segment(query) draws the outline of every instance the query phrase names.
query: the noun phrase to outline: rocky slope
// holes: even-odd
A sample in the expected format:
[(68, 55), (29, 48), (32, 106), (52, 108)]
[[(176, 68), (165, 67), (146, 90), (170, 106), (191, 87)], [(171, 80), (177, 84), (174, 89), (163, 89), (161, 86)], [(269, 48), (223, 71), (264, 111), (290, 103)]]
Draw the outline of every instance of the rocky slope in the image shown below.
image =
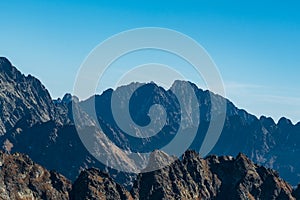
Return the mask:
[(200, 158), (198, 154), (192, 151), (188, 151), (183, 155), (182, 160), (178, 160), (169, 166), (157, 171), (140, 174), (133, 188), (132, 192), (134, 197), (140, 199), (295, 199), (292, 195), (292, 189), (290, 185), (281, 179), (275, 171), (253, 164), (245, 155), (240, 154), (235, 158), (228, 156), (210, 156), (204, 159)]
[[(34, 161), (39, 163), (49, 169), (54, 169), (73, 181), (79, 174), (80, 170), (92, 167), (97, 167), (103, 169), (107, 168), (90, 154), (83, 145), (78, 135), (74, 125), (72, 112), (74, 108), (82, 120), (81, 127), (88, 134), (97, 134), (98, 132), (94, 125), (94, 121), (77, 106), (72, 107), (72, 103), (76, 104), (79, 100), (68, 93), (63, 98), (56, 101), (52, 100), (49, 93), (39, 80), (30, 75), (26, 76), (16, 69), (6, 58), (0, 57), (0, 147), (7, 152), (21, 152), (29, 155)], [(114, 178), (124, 183), (129, 182), (132, 177), (125, 174), (120, 173), (115, 170), (107, 169)]]
[(114, 200), (121, 199), (123, 200), (128, 199), (133, 199), (130, 194), (124, 187), (117, 183), (113, 181), (107, 173), (104, 173), (99, 170), (95, 168), (92, 168), (82, 172), (74, 183), (72, 191), (70, 195), (71, 199), (78, 200), (101, 199), (110, 199)]
[(30, 75), (26, 76), (22, 74), (9, 62), (6, 58), (0, 57), (0, 128), (0, 135), (7, 134), (19, 133), (22, 129), (27, 128), (37, 123), (45, 122), (59, 117), (55, 111), (55, 107), (49, 94), (45, 87), (41, 83), (39, 80)]
[[(244, 155), (240, 154), (235, 158), (228, 156), (210, 156), (204, 159), (200, 158), (198, 154), (193, 151), (187, 151), (183, 156), (181, 160), (176, 160), (170, 165), (161, 169), (156, 171), (139, 174), (130, 192), (114, 181), (108, 174), (94, 168), (82, 171), (79, 176), (72, 185), (65, 177), (55, 172), (47, 170), (41, 166), (33, 162), (28, 156), (17, 153), (10, 155), (0, 151), (0, 199), (14, 200), (23, 199), (29, 200), (38, 199), (50, 199), (54, 200), (61, 199), (79, 200), (98, 199), (116, 200), (151, 199), (155, 200), (166, 199), (185, 199), (189, 200), (208, 199), (228, 199), (232, 200), (239, 199), (243, 200), (254, 199), (299, 199), (299, 189), (293, 191), (290, 185), (280, 178), (277, 172), (254, 164)], [(158, 165), (166, 161), (164, 153), (157, 151), (151, 156), (155, 158)]]
[(7, 200), (13, 200), (46, 199), (50, 200), (65, 199), (69, 199), (69, 193), (71, 189), (71, 182), (61, 175), (53, 171), (49, 171), (41, 166), (36, 164), (27, 156), (22, 154), (16, 153), (12, 155), (6, 154), (0, 151), (0, 199)]
[(300, 199), (300, 185), (298, 185), (298, 187), (293, 191), (293, 195), (296, 199)]
[[(55, 104), (46, 88), (42, 84), (39, 80), (30, 75), (26, 76), (17, 70), (6, 58), (0, 57), (0, 146), (7, 152), (20, 152), (28, 154), (36, 161), (51, 169), (56, 169), (70, 178), (74, 178), (78, 175), (80, 167), (84, 167), (85, 163), (89, 158), (87, 153), (82, 145), (74, 127), (72, 127), (72, 121), (69, 102), (67, 95), (60, 104)], [(80, 151), (82, 156), (75, 157), (70, 155), (73, 149), (76, 152)], [(63, 161), (70, 158), (70, 163)], [(76, 148), (71, 148), (73, 144)]]

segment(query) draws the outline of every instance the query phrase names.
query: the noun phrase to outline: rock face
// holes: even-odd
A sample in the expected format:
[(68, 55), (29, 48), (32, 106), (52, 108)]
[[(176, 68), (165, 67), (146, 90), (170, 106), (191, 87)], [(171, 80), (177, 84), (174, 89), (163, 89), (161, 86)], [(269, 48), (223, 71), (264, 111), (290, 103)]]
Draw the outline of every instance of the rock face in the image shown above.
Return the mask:
[(275, 171), (253, 164), (245, 155), (240, 154), (235, 158), (227, 156), (210, 156), (205, 159), (200, 158), (198, 154), (192, 151), (187, 151), (183, 156), (182, 161), (178, 160), (169, 166), (157, 171), (145, 173), (139, 175), (132, 190), (133, 198), (140, 199), (226, 199), (230, 200), (237, 199), (294, 199), (291, 186), (281, 179)]
[(39, 80), (30, 75), (25, 76), (18, 71), (6, 58), (0, 57), (0, 127), (0, 135), (7, 134), (20, 131), (20, 129), (29, 127), (36, 123), (48, 121), (56, 117), (54, 105), (50, 96), (48, 92), (45, 87), (41, 84)]
[(216, 175), (213, 174), (209, 169), (208, 163), (204, 160), (199, 158), (199, 156), (195, 153), (191, 159), (184, 156), (183, 161), (177, 160), (171, 165), (160, 170), (145, 173), (138, 176), (137, 180), (134, 185), (132, 192), (134, 198), (139, 199), (208, 199), (216, 197), (219, 189), (221, 185), (221, 182)]
[[(92, 119), (77, 106), (72, 107), (72, 103), (77, 104), (79, 99), (67, 93), (62, 100), (52, 101), (49, 93), (39, 80), (30, 75), (26, 76), (16, 69), (6, 58), (0, 57), (0, 147), (6, 152), (19, 152), (27, 154), (35, 161), (50, 169), (54, 169), (68, 178), (74, 181), (82, 169), (94, 167), (105, 169), (105, 166), (92, 156), (83, 145), (77, 133), (73, 120), (72, 109), (75, 108), (77, 113), (79, 113), (82, 119), (82, 128), (89, 134), (98, 134)], [(111, 175), (125, 183), (129, 176), (110, 170)]]
[(71, 194), (71, 199), (78, 200), (100, 199), (103, 200), (107, 199), (118, 200), (132, 199), (132, 198), (129, 192), (122, 186), (117, 183), (116, 183), (110, 178), (108, 174), (102, 172), (97, 169), (93, 168), (87, 170), (82, 172), (74, 183), (73, 188)]
[(69, 192), (71, 189), (71, 183), (63, 176), (55, 172), (51, 171), (50, 172), (41, 166), (34, 163), (32, 161), (29, 157), (22, 154), (17, 153), (10, 155), (0, 152), (0, 199), (7, 200), (32, 199), (46, 199), (51, 200), (62, 199), (69, 199)]

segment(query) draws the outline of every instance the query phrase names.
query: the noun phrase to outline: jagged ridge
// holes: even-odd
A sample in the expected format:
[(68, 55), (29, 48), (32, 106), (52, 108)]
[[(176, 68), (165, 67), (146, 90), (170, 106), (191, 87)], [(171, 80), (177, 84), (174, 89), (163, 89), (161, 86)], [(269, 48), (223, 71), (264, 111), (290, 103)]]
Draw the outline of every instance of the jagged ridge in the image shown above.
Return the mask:
[[(14, 152), (18, 151), (29, 154), (33, 159), (51, 169), (55, 169), (74, 180), (81, 169), (96, 166), (104, 170), (105, 167), (90, 155), (85, 149), (77, 135), (72, 119), (72, 102), (76, 104), (79, 113), (90, 112), (85, 108), (90, 102), (95, 97), (98, 119), (108, 137), (122, 149), (133, 149), (137, 151), (151, 151), (167, 144), (172, 138), (178, 127), (178, 103), (170, 91), (166, 91), (153, 83), (145, 84), (143, 88), (136, 93), (136, 98), (132, 101), (141, 107), (132, 109), (132, 114), (139, 124), (146, 124), (148, 108), (155, 103), (163, 105), (172, 113), (164, 132), (151, 139), (137, 140), (126, 136), (113, 121), (110, 108), (111, 96), (114, 91), (110, 89), (103, 93), (83, 102), (73, 101), (69, 94), (61, 101), (52, 101), (48, 92), (39, 80), (29, 75), (24, 77), (6, 58), (0, 58), (0, 107), (1, 111), (0, 120), (0, 141), (3, 145), (3, 150)], [(236, 108), (230, 101), (226, 99), (227, 109), (225, 125), (220, 139), (211, 153), (219, 155), (235, 155), (239, 152), (245, 153), (251, 160), (268, 167), (278, 170), (287, 181), (294, 185), (298, 184), (300, 171), (300, 162), (298, 162), (300, 137), (300, 123), (294, 125), (286, 118), (281, 118), (277, 124), (270, 118), (263, 117), (259, 119), (243, 110)], [(210, 97), (222, 100), (222, 97), (200, 89), (196, 85), (192, 84), (200, 104), (200, 125), (196, 138), (190, 148), (198, 151), (202, 143), (210, 118)], [(173, 87), (182, 92), (185, 84), (191, 84), (186, 82), (176, 81)], [(126, 94), (131, 91), (131, 85), (116, 89)], [(84, 115), (83, 119), (88, 126), (93, 124), (88, 115)], [(91, 133), (96, 133), (96, 128), (92, 126), (86, 129)], [(185, 124), (188, 129), (189, 123), (188, 119)], [(125, 182), (122, 174), (120, 180)], [(78, 156), (74, 156), (74, 152), (78, 152)], [(70, 159), (68, 163), (63, 161)]]
[[(198, 154), (193, 151), (187, 151), (183, 156), (181, 160), (177, 160), (168, 166), (156, 171), (139, 174), (131, 191), (127, 191), (124, 187), (113, 181), (108, 174), (94, 168), (82, 171), (78, 178), (72, 185), (65, 177), (53, 171), (49, 171), (39, 165), (35, 164), (28, 156), (17, 153), (10, 155), (0, 151), (0, 198), (9, 200), (22, 199), (69, 199), (75, 200), (90, 199), (109, 199), (113, 200), (138, 199), (208, 199), (228, 199), (232, 200), (239, 199), (291, 199), (299, 198), (299, 188), (293, 191), (290, 185), (281, 179), (275, 171), (253, 164), (245, 155), (240, 154), (235, 158), (228, 156), (210, 156), (204, 159), (200, 158)], [(165, 156), (165, 154), (155, 151), (153, 157)], [(157, 162), (163, 162), (164, 159), (158, 159)]]

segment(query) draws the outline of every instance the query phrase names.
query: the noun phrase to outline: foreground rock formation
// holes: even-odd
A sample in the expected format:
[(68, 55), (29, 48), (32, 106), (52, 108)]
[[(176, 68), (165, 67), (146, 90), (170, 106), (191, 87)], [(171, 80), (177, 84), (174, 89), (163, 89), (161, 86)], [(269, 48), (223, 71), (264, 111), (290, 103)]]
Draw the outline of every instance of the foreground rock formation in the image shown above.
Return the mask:
[(22, 154), (16, 153), (12, 155), (6, 154), (0, 151), (0, 199), (7, 200), (15, 200), (44, 199), (49, 199), (53, 200), (60, 199), (64, 200), (69, 199), (69, 193), (71, 189), (71, 182), (61, 175), (55, 172), (46, 170), (46, 169), (39, 165), (34, 163), (28, 156)]
[[(49, 171), (39, 165), (34, 163), (28, 156), (17, 153), (11, 155), (1, 152), (0, 155), (0, 199), (10, 200), (15, 200), (24, 199), (28, 200), (39, 199), (50, 199), (48, 200), (65, 199), (83, 200), (94, 199), (128, 200), (139, 199), (184, 199), (188, 200), (195, 199), (226, 199), (230, 200), (241, 199), (289, 199), (291, 200), (299, 198), (299, 188), (293, 191), (292, 187), (278, 176), (277, 172), (254, 164), (245, 155), (240, 154), (235, 158), (228, 156), (210, 156), (204, 159), (200, 158), (198, 154), (193, 151), (187, 151), (183, 156), (181, 160), (176, 160), (170, 165), (161, 169), (156, 171), (139, 174), (131, 190), (127, 190), (121, 185), (113, 181), (108, 174), (94, 168), (82, 171), (73, 184), (63, 176), (53, 171)], [(156, 150), (153, 156), (157, 158), (161, 155), (166, 156)], [(164, 162), (166, 159), (157, 159), (156, 162)], [(163, 163), (155, 163), (159, 165)]]
[(291, 186), (279, 177), (277, 172), (254, 164), (245, 155), (240, 154), (235, 158), (228, 156), (210, 156), (205, 159), (200, 158), (198, 154), (192, 151), (187, 151), (183, 156), (182, 160), (177, 160), (171, 165), (160, 170), (139, 175), (132, 191), (133, 195), (136, 199), (294, 199)]

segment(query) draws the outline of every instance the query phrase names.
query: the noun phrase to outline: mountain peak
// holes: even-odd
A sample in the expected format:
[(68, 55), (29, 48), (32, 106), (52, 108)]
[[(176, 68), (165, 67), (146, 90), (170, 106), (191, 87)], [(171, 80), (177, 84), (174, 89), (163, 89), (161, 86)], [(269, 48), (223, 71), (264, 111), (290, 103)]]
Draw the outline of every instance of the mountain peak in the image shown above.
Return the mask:
[(292, 124), (291, 120), (288, 119), (284, 117), (281, 117), (278, 122), (278, 125), (292, 125)]
[(242, 169), (247, 170), (252, 169), (254, 168), (254, 164), (253, 163), (245, 154), (241, 153), (239, 153), (236, 158), (235, 161), (235, 162), (237, 165), (238, 166)]
[(70, 94), (71, 93), (66, 93), (62, 99), (62, 101), (61, 99), (62, 103), (68, 104), (73, 101), (77, 103), (79, 102), (79, 101), (78, 97), (75, 96)]
[[(44, 122), (54, 118), (55, 114), (54, 106), (51, 99), (50, 95), (47, 90), (42, 84), (39, 80), (30, 75), (26, 76), (21, 73), (17, 68), (13, 66), (7, 58), (1, 57), (0, 60), (0, 95), (1, 97), (0, 102), (1, 106), (0, 127), (0, 135), (6, 133), (11, 133), (15, 130), (19, 128), (23, 130), (31, 126), (37, 122)], [(23, 126), (21, 127), (16, 127), (16, 125)]]
[(23, 76), (11, 63), (8, 59), (4, 57), (0, 57), (0, 72), (1, 74), (5, 74), (10, 78), (15, 79), (13, 80), (18, 80), (22, 78), (23, 78)]
[[(192, 151), (188, 151), (184, 154), (185, 158), (182, 161), (178, 160), (168, 167), (157, 171), (144, 174), (139, 174), (135, 183), (134, 188), (132, 193), (134, 198), (139, 199), (290, 199), (294, 199), (291, 193), (293, 191), (289, 184), (278, 177), (273, 172), (262, 167), (258, 168), (244, 154), (240, 154), (234, 159), (227, 157), (212, 156), (205, 159), (200, 158), (196, 152)], [(211, 162), (216, 159), (219, 162)]]
[(0, 57), (0, 66), (12, 66), (11, 62), (5, 57)]
[(72, 190), (70, 193), (71, 198), (69, 198), (74, 200), (89, 199), (116, 199), (114, 200), (121, 199), (132, 199), (132, 198), (129, 192), (122, 186), (115, 182), (110, 178), (108, 174), (104, 173), (99, 170), (95, 168), (91, 168), (81, 172), (81, 173), (76, 181), (74, 182)]
[(150, 171), (163, 168), (164, 167), (169, 165), (174, 162), (176, 158), (171, 156), (170, 156), (164, 152), (160, 150), (154, 150), (150, 155), (147, 167), (142, 171)]

